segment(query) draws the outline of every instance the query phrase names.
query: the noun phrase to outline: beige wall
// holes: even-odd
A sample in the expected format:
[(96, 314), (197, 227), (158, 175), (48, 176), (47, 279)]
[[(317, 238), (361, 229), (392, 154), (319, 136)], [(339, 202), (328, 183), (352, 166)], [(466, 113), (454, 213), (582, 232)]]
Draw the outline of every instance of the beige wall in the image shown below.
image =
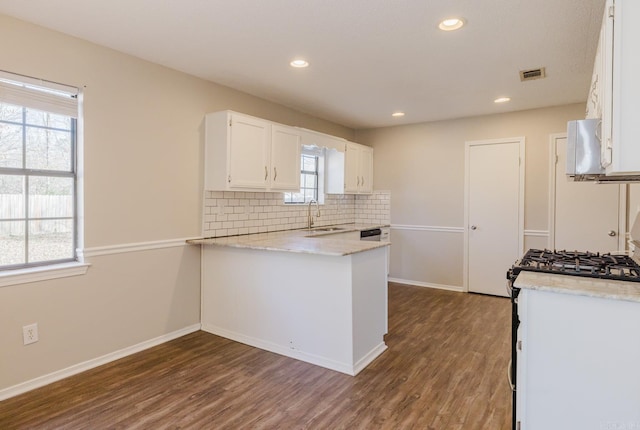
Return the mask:
[(549, 134), (566, 132), (566, 121), (584, 117), (584, 104), (571, 105), (470, 118), (377, 129), (361, 130), (356, 131), (356, 141), (374, 147), (374, 189), (391, 190), (391, 224), (415, 227), (408, 230), (392, 229), (391, 277), (420, 283), (461, 288), (463, 284), (462, 273), (463, 269), (464, 155), (466, 141), (506, 138), (524, 136), (526, 140), (525, 229), (531, 237), (525, 237), (525, 245), (546, 246), (546, 238), (532, 235), (548, 231)]
[[(84, 88), (85, 246), (90, 251), (105, 247), (194, 237), (200, 234), (202, 221), (203, 117), (206, 112), (230, 109), (291, 125), (296, 125), (352, 139), (354, 130), (297, 112), (255, 97), (70, 37), (0, 15), (0, 69)], [(199, 249), (190, 246), (91, 257), (88, 275), (0, 288), (0, 391), (32, 379), (199, 323), (200, 298)], [(40, 342), (24, 347), (21, 336), (22, 326), (34, 322), (39, 324)]]

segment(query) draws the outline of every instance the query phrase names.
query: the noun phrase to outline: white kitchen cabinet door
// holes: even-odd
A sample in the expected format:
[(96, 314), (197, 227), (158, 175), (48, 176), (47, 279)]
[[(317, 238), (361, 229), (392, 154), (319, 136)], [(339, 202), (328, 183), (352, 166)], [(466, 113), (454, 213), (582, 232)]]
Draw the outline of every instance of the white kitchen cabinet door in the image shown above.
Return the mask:
[(605, 77), (604, 74), (604, 58), (605, 56), (603, 52), (606, 43), (605, 38), (605, 27), (602, 26), (598, 43), (592, 76), (592, 79), (587, 99), (586, 114), (585, 116), (587, 119), (602, 118), (603, 89), (604, 85), (603, 81)]
[(360, 184), (359, 193), (373, 193), (373, 149), (369, 147), (365, 146), (361, 146), (360, 151), (360, 155), (359, 159), (360, 163), (359, 167), (360, 177)]
[(271, 138), (271, 165), (270, 174), (271, 178), (270, 189), (273, 191), (298, 191), (300, 188), (300, 165), (301, 135), (299, 131), (291, 127), (283, 126), (275, 124), (271, 126), (272, 133)]
[(604, 14), (600, 34), (600, 64), (596, 63), (595, 67), (600, 69), (594, 72), (599, 74), (599, 91), (601, 115), (601, 128), (600, 132), (601, 136), (601, 162), (603, 166), (610, 166), (612, 161), (611, 144), (612, 146), (613, 90), (613, 28), (614, 22), (610, 12), (613, 5), (613, 0), (606, 0)]
[(359, 184), (360, 180), (359, 175), (359, 165), (360, 149), (358, 144), (348, 142), (346, 146), (345, 157), (345, 164), (344, 168), (345, 172), (344, 191), (346, 193), (357, 193), (359, 190)]
[(233, 188), (266, 189), (269, 183), (270, 147), (270, 124), (266, 121), (234, 113), (231, 116), (229, 131), (229, 157), (228, 161), (229, 171), (228, 183)]
[(636, 0), (607, 0), (603, 22), (604, 40), (603, 48), (604, 66), (602, 117), (602, 161), (608, 175), (640, 174), (640, 147), (637, 143), (637, 138), (640, 134), (640, 122), (637, 118), (637, 101), (640, 96), (640, 83), (638, 79), (640, 72), (640, 28), (637, 24), (640, 13), (640, 3)]
[(204, 185), (206, 190), (216, 190), (220, 191), (233, 190), (265, 190), (269, 182), (269, 159), (271, 139), (271, 124), (267, 121), (229, 111), (224, 111), (207, 114), (205, 118), (205, 148)]
[(640, 344), (637, 340), (640, 327), (640, 303), (628, 301), (526, 289), (522, 289), (518, 298), (520, 326), (518, 332), (522, 350), (518, 352), (517, 373), (517, 418), (521, 430), (569, 430), (634, 429), (640, 421), (640, 366)]
[(373, 149), (364, 145), (348, 142), (346, 148), (344, 159), (344, 193), (371, 193), (373, 190)]

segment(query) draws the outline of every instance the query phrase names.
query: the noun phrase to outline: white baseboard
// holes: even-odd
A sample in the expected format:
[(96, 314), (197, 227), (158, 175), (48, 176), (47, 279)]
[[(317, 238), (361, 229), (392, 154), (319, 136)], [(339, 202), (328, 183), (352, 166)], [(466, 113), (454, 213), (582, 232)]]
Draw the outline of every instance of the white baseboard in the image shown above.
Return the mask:
[(423, 287), (430, 288), (439, 289), (458, 292), (464, 292), (464, 288), (460, 286), (455, 286), (440, 284), (420, 282), (420, 281), (407, 280), (403, 279), (389, 277), (387, 281), (401, 284), (418, 286)]
[(203, 323), (201, 330), (238, 342), (254, 347), (312, 364), (332, 370), (354, 376), (387, 348), (384, 342), (377, 346), (354, 365), (347, 363), (341, 362), (325, 357), (290, 348), (285, 346), (224, 329), (210, 324)]
[(164, 343), (194, 332), (200, 330), (200, 324), (195, 324), (184, 328), (137, 344), (81, 363), (76, 364), (71, 366), (4, 389), (0, 390), (0, 401), (4, 400), (63, 379), (97, 367)]
[(381, 342), (362, 358), (355, 363), (353, 376), (357, 375), (360, 372), (381, 354), (387, 349), (387, 345), (383, 342)]

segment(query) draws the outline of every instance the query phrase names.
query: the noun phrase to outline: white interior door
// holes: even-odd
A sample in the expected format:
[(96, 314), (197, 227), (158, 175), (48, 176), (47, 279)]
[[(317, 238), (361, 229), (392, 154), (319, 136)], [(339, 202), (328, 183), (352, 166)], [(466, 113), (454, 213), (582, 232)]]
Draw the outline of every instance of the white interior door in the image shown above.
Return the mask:
[(558, 250), (571, 250), (601, 252), (611, 252), (619, 249), (620, 213), (620, 185), (614, 184), (598, 184), (591, 182), (571, 182), (566, 177), (566, 136), (554, 136), (552, 143), (555, 147), (555, 172), (555, 190), (551, 216), (551, 247)]
[(468, 142), (466, 149), (466, 203), (465, 207), (466, 231), (466, 278), (468, 291), (507, 297), (505, 276), (507, 269), (522, 255), (523, 227), (524, 138), (491, 141)]

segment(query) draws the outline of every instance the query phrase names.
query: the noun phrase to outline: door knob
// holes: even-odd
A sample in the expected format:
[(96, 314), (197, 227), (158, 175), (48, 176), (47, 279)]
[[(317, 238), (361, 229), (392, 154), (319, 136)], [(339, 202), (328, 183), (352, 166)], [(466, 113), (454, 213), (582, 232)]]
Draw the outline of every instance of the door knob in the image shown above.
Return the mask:
[(477, 228), (477, 226), (476, 225), (472, 225), (470, 228), (472, 229), (470, 230), (476, 230)]
[(614, 237), (616, 236), (616, 231), (612, 230), (611, 229), (608, 233), (609, 236)]

